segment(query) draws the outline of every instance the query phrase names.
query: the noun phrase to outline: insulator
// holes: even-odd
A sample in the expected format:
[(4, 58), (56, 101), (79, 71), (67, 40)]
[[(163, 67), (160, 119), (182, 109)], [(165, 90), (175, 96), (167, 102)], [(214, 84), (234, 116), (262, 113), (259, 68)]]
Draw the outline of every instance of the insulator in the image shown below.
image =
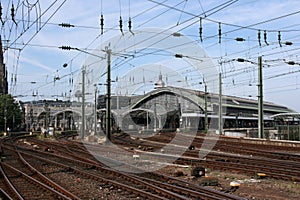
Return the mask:
[(261, 46), (261, 33), (259, 29), (258, 31), (258, 38), (259, 46)]
[(101, 32), (101, 36), (103, 34), (104, 24), (104, 19), (102, 13), (101, 15), (100, 22)]
[(245, 41), (245, 39), (243, 38), (238, 37), (234, 40), (239, 41)]
[(183, 35), (181, 33), (175, 32), (171, 35), (175, 37), (181, 37)]
[(281, 47), (282, 47), (281, 40), (281, 34), (279, 30), (278, 32), (278, 42), (280, 46)]
[(267, 33), (265, 29), (264, 32), (264, 41), (266, 45), (269, 45), (267, 41)]
[(2, 5), (0, 1), (0, 19), (2, 23), (2, 25), (4, 25), (4, 21), (2, 19)]
[(203, 40), (202, 35), (203, 31), (202, 24), (202, 17), (200, 17), (200, 24), (199, 33), (201, 43)]
[(292, 42), (288, 41), (286, 41), (285, 44), (286, 45), (290, 46), (290, 45), (294, 44)]
[(175, 54), (175, 57), (178, 58), (183, 58), (183, 55), (181, 54)]
[(245, 62), (245, 59), (241, 58), (237, 58), (236, 61), (241, 62)]
[(122, 17), (120, 15), (119, 26), (120, 30), (123, 35), (123, 28), (122, 21)]
[(290, 65), (294, 65), (297, 64), (293, 61), (288, 61), (287, 64)]
[(70, 28), (72, 27), (76, 27), (74, 25), (67, 23), (62, 23), (57, 25), (60, 25), (58, 26)]
[(128, 25), (129, 30), (131, 33), (132, 25), (131, 16), (130, 18), (129, 16)]
[(15, 13), (14, 4), (12, 4), (11, 10), (11, 14), (12, 20), (16, 25), (17, 27), (17, 24), (15, 20)]
[(221, 30), (221, 22), (219, 22), (219, 28), (218, 32), (219, 36), (219, 43), (221, 43), (221, 33), (222, 35)]
[(60, 49), (65, 50), (69, 50), (74, 49), (72, 47), (68, 46), (63, 46), (59, 47)]
[(11, 11), (11, 16), (13, 20), (15, 16), (14, 10), (15, 12), (14, 5), (15, 4), (12, 4)]

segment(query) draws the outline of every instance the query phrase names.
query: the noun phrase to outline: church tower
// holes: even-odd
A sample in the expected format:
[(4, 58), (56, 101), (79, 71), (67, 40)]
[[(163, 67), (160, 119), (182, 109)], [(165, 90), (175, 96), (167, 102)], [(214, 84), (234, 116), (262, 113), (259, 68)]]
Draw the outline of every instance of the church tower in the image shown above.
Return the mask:
[(159, 77), (159, 81), (158, 79), (157, 83), (155, 83), (155, 89), (160, 88), (161, 88), (165, 87), (165, 83), (162, 79), (162, 75), (160, 71)]

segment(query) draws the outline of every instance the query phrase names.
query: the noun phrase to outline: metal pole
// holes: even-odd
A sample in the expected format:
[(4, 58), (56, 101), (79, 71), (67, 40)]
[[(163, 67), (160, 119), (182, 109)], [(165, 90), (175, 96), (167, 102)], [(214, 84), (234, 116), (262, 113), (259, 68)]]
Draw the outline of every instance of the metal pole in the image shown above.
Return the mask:
[(94, 135), (98, 134), (97, 133), (97, 84), (93, 85), (95, 86), (95, 95), (94, 102), (95, 106), (94, 111)]
[(290, 134), (289, 121), (287, 121), (287, 130), (288, 140), (290, 140)]
[(155, 101), (154, 104), (154, 133), (156, 133), (157, 123), (156, 119), (157, 117), (156, 103), (156, 100), (153, 101)]
[(209, 132), (208, 131), (208, 121), (207, 106), (207, 86), (205, 82), (205, 114), (204, 112), (205, 116), (205, 133)]
[(86, 71), (85, 70), (85, 66), (82, 66), (82, 126), (81, 131), (82, 139), (84, 139), (85, 131), (85, 75)]
[[(6, 134), (7, 130), (7, 101), (8, 95), (3, 95), (5, 99), (4, 115), (4, 131)], [(1, 40), (0, 42), (1, 44)], [(2, 54), (2, 51), (1, 52)]]
[(117, 91), (117, 110), (119, 110), (119, 93)]
[(105, 47), (105, 48), (107, 55), (107, 88), (106, 105), (106, 136), (107, 142), (111, 141), (111, 50), (107, 47)]
[(258, 86), (258, 120), (258, 136), (259, 138), (263, 138), (264, 136), (264, 123), (263, 102), (263, 90), (262, 73), (262, 58), (260, 55), (258, 58), (258, 77), (259, 81)]
[(49, 105), (45, 99), (44, 103), (45, 109), (45, 128), (48, 132), (49, 128)]
[(300, 141), (300, 119), (298, 119), (299, 128), (298, 131), (299, 134), (298, 141)]
[(219, 134), (221, 135), (223, 131), (222, 115), (222, 80), (221, 73), (219, 73), (219, 128), (218, 126), (219, 130)]
[[(148, 120), (149, 114), (147, 109), (146, 112), (146, 118), (147, 116), (146, 120), (147, 126), (146, 124), (147, 132), (149, 128), (149, 124)], [(298, 127), (300, 128), (300, 126)], [(299, 130), (300, 130), (300, 129), (299, 129)]]

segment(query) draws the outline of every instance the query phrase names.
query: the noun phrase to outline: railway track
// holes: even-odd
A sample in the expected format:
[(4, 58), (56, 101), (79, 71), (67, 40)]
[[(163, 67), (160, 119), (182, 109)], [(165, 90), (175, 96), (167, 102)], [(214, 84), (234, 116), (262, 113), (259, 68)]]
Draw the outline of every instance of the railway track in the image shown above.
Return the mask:
[[(4, 147), (5, 151), (6, 158), (0, 163), (3, 169), (3, 174), (5, 174), (16, 189), (19, 193), (24, 199), (39, 199), (43, 198), (48, 199), (80, 199), (74, 195), (63, 188), (59, 185), (52, 181), (47, 177), (40, 172), (27, 162), (21, 154), (16, 150), (12, 147), (13, 148), (8, 148)], [(30, 183), (27, 188), (26, 182)]]
[[(76, 174), (77, 180), (82, 180), (86, 179), (101, 183), (100, 187), (104, 188), (108, 188), (115, 191), (120, 196), (124, 196), (128, 198), (138, 198), (143, 197), (143, 199), (234, 199), (242, 199), (233, 195), (225, 194), (221, 192), (213, 190), (209, 192), (200, 187), (192, 186), (193, 190), (188, 188), (181, 187), (170, 184), (162, 180), (153, 180), (153, 175), (147, 178), (145, 177), (142, 178), (131, 174), (126, 174), (104, 167), (99, 163), (97, 164), (95, 160), (90, 160), (85, 157), (81, 157), (77, 155), (73, 156), (68, 150), (64, 157), (63, 155), (67, 148), (58, 148), (61, 146), (67, 146), (66, 143), (56, 144), (56, 146), (51, 142), (48, 144), (43, 144), (43, 140), (38, 144), (47, 147), (51, 146), (51, 152), (29, 148), (22, 146), (18, 146), (16, 151), (24, 157), (24, 159), (36, 169), (42, 173), (52, 178), (57, 183), (64, 186), (69, 191), (70, 191), (79, 197), (81, 196), (58, 180), (50, 176), (51, 174), (62, 173), (66, 174), (67, 173)], [(4, 151), (13, 150), (12, 146), (6, 145), (8, 146), (3, 146)], [(83, 152), (84, 152), (84, 148), (76, 148)]]
[(239, 200), (245, 199), (231, 194), (230, 194), (213, 190), (212, 189), (197, 185), (191, 183), (180, 179), (161, 174), (157, 174), (152, 172), (146, 172), (148, 173), (139, 174), (138, 176), (142, 177), (144, 181), (145, 180), (152, 183), (153, 184), (159, 184), (161, 188), (162, 187), (161, 182), (165, 182), (170, 183), (176, 187), (174, 188), (181, 188), (183, 194), (184, 193), (188, 193), (185, 195), (189, 195), (192, 198), (196, 198), (200, 196), (201, 195), (206, 197), (209, 199), (230, 199), (235, 200), (233, 199)]
[(8, 164), (4, 163), (1, 163), (2, 167), (10, 181), (14, 186), (20, 195), (19, 196), (20, 199), (71, 199), (47, 185), (33, 177), (32, 178), (33, 174), (27, 174)]
[(22, 195), (20, 194), (16, 188), (9, 179), (3, 169), (2, 164), (0, 167), (0, 198), (3, 199), (23, 199)]
[[(260, 149), (257, 144), (248, 144), (244, 142), (242, 146), (237, 144), (236, 141), (232, 142), (228, 141), (229, 139), (225, 141), (221, 138), (217, 141), (213, 140), (206, 140), (205, 142), (215, 144), (214, 148), (208, 152), (204, 159), (199, 159), (199, 152), (204, 140), (203, 136), (196, 136), (191, 144), (193, 148), (192, 150), (184, 146), (180, 146), (176, 145), (172, 150), (173, 158), (179, 164), (187, 164), (202, 165), (211, 169), (216, 169), (224, 171), (228, 171), (244, 173), (255, 176), (258, 173), (263, 173), (272, 178), (296, 181), (300, 181), (300, 155), (293, 153), (297, 148), (286, 148), (282, 147), (277, 149), (274, 151), (269, 150), (269, 145), (265, 150), (262, 144)], [(172, 133), (171, 136), (166, 134), (167, 135), (161, 136), (161, 135), (152, 137), (138, 141), (134, 146), (135, 148), (142, 145), (144, 147), (135, 150), (144, 153), (149, 153), (146, 151), (139, 150), (140, 149), (149, 149), (150, 147), (156, 150), (156, 153), (148, 152), (153, 156), (171, 158), (168, 160), (172, 160), (172, 155), (168, 154), (168, 155), (157, 153), (157, 149), (162, 149), (173, 138)], [(123, 137), (115, 139), (121, 144), (124, 145), (129, 144)], [(176, 160), (176, 158), (182, 151), (182, 149), (187, 149), (180, 158)], [(131, 144), (136, 142), (132, 139)], [(189, 137), (189, 135), (185, 135), (185, 137)], [(205, 149), (201, 149), (201, 151), (205, 151)]]
[[(147, 199), (242, 199), (242, 198), (222, 192), (213, 190), (168, 176), (156, 173), (145, 173), (133, 174), (120, 172), (106, 167), (91, 155), (86, 145), (89, 145), (93, 148), (98, 148), (102, 152), (105, 148), (101, 145), (83, 144), (79, 142), (68, 140), (63, 138), (58, 140), (40, 140), (33, 137), (25, 138), (22, 136), (16, 139), (11, 143), (7, 140), (2, 140), (0, 152), (2, 157), (1, 165), (4, 172), (13, 186), (1, 183), (2, 192), (2, 196), (13, 193), (13, 187), (19, 192), (20, 197), (16, 194), (6, 198), (19, 199), (23, 198), (21, 177), (28, 182), (35, 182), (29, 181), (27, 177), (31, 176), (39, 183), (45, 186), (32, 186), (32, 188), (37, 188), (44, 193), (47, 188), (55, 188), (51, 197), (58, 199), (91, 199), (96, 196), (100, 196), (105, 198), (132, 199), (140, 198)], [(199, 159), (199, 151), (203, 141), (203, 136), (197, 136), (191, 144), (192, 149), (182, 146), (177, 146), (171, 151), (175, 155), (161, 153), (153, 151), (163, 148), (173, 137), (166, 134), (167, 135), (143, 139), (131, 139), (127, 137), (117, 137), (113, 138), (113, 142), (123, 147), (129, 151), (133, 151), (160, 157), (174, 157), (177, 163), (201, 165), (207, 168), (254, 175), (259, 172), (264, 173), (269, 177), (288, 180), (300, 181), (300, 164), (298, 159), (299, 155), (293, 153), (294, 149), (290, 148), (278, 148), (275, 153), (267, 148), (258, 148), (257, 144), (254, 145), (245, 143), (241, 145), (237, 145), (236, 141), (231, 142), (220, 139), (216, 144), (213, 150), (208, 153), (204, 159)], [(183, 148), (187, 151), (179, 158), (177, 152), (181, 152)], [(179, 139), (183, 139), (190, 136), (182, 135)], [(13, 183), (18, 178), (20, 178), (20, 185), (17, 181)], [(69, 194), (62, 192), (62, 189), (66, 190)], [(116, 164), (120, 161), (111, 160)], [(44, 181), (48, 178), (51, 182)], [(4, 180), (4, 174), (0, 178)], [(93, 197), (89, 195), (93, 191)], [(206, 142), (216, 142), (207, 140)], [(55, 184), (59, 186), (56, 189)]]
[[(102, 194), (99, 188), (108, 188), (118, 194), (119, 198), (135, 198), (142, 197), (145, 199), (167, 199), (177, 197), (174, 199), (186, 199), (183, 197), (160, 189), (138, 180), (130, 180), (130, 177), (122, 178), (118, 172), (109, 172), (103, 168), (98, 169), (93, 165), (77, 160), (73, 160), (69, 158), (61, 156), (54, 156), (53, 154), (45, 152), (38, 152), (28, 151), (24, 148), (19, 148), (20, 152), (26, 159), (31, 164), (43, 174), (48, 174), (57, 183), (64, 184), (64, 187), (78, 196), (78, 199), (89, 199)], [(82, 186), (82, 182), (86, 184), (89, 182), (94, 184), (91, 184)], [(85, 193), (83, 191), (87, 189), (90, 189)], [(95, 193), (98, 188), (99, 194)], [(58, 178), (62, 175), (63, 179)], [(97, 188), (90, 188), (94, 186)], [(109, 199), (109, 196), (105, 197)], [(91, 196), (86, 196), (90, 194)]]

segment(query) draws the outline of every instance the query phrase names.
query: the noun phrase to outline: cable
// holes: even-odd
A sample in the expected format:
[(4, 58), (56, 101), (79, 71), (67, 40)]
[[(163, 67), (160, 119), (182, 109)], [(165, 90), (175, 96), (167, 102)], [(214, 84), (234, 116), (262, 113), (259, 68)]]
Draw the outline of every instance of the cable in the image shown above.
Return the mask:
[[(136, 53), (140, 53), (142, 52), (138, 52)], [(198, 19), (197, 22), (198, 24)], [(161, 34), (163, 34), (162, 32)], [(223, 24), (223, 23), (222, 22), (222, 24)], [(223, 34), (224, 34), (224, 33), (223, 32)], [(223, 39), (224, 39), (224, 38), (223, 37)], [(223, 42), (223, 41), (222, 40), (222, 42)], [(141, 55), (142, 55), (142, 54), (141, 53)], [(145, 53), (145, 55), (146, 55), (146, 54)], [(154, 55), (154, 54), (153, 53), (153, 55)]]
[[(50, 10), (51, 7), (55, 5), (58, 0), (55, 0), (41, 15), (40, 17), (39, 15), (39, 18), (35, 20), (29, 27), (29, 28), (22, 32), (8, 47), (9, 48), (19, 39), (23, 36), (23, 34), (33, 26), (33, 24), (37, 22), (37, 20), (40, 20), (38, 19), (40, 18), (46, 13)], [(65, 0), (64, 0), (62, 4), (58, 7), (61, 8), (61, 6), (67, 1)], [(53, 13), (48, 20), (46, 21), (48, 21), (53, 17)], [(34, 34), (34, 35), (29, 41), (31, 41), (37, 33)], [(55, 13), (59, 10), (57, 9), (56, 9)], [(45, 25), (44, 23), (42, 27), (46, 26)], [(30, 42), (27, 42), (27, 43), (28, 44)]]
[(179, 25), (182, 15), (187, 3), (187, 0), (185, 0), (185, 2), (183, 6), (182, 11), (180, 14), (179, 18), (177, 22), (177, 25)]
[(204, 15), (204, 17), (207, 17), (203, 8), (202, 3), (201, 5), (201, 0), (198, 0), (198, 2), (200, 6), (201, 10)]
[[(133, 19), (140, 16), (141, 15), (146, 13), (156, 8), (158, 5), (154, 5), (156, 6), (153, 6), (145, 10), (143, 10), (139, 13), (133, 17), (131, 18)], [(101, 35), (101, 34), (99, 35), (93, 40), (89, 43), (86, 49), (90, 47)], [(71, 60), (73, 60), (81, 54), (80, 51), (78, 54), (74, 56)], [(165, 0), (164, 2), (163, 0), (163, 3), (168, 1), (169, 0)], [(111, 30), (112, 29), (108, 29), (106, 30)], [(101, 7), (102, 9), (102, 5), (101, 3)], [(106, 32), (108, 31), (104, 31)]]
[[(147, 0), (158, 5), (163, 6), (169, 8), (173, 10), (180, 11), (178, 12), (184, 13), (193, 17), (198, 17), (204, 14), (204, 12), (200, 15), (196, 15), (192, 13), (179, 9), (178, 9), (175, 7), (169, 6), (163, 3), (158, 2), (153, 0)], [(205, 16), (207, 16), (214, 14), (222, 9), (223, 9), (229, 5), (231, 5), (231, 4), (236, 2), (239, 0), (228, 0), (230, 1), (226, 1), (226, 2), (219, 5), (205, 12), (207, 13), (212, 11), (216, 9), (218, 9), (211, 14), (207, 14), (207, 15), (205, 13)]]
[(137, 26), (138, 27), (140, 27), (146, 24), (154, 19), (155, 19), (162, 16), (162, 15), (166, 13), (172, 9), (175, 8), (183, 3), (185, 1), (182, 1), (178, 3), (177, 4), (172, 6), (163, 12), (159, 13), (158, 15), (154, 16), (153, 17), (149, 19)]

